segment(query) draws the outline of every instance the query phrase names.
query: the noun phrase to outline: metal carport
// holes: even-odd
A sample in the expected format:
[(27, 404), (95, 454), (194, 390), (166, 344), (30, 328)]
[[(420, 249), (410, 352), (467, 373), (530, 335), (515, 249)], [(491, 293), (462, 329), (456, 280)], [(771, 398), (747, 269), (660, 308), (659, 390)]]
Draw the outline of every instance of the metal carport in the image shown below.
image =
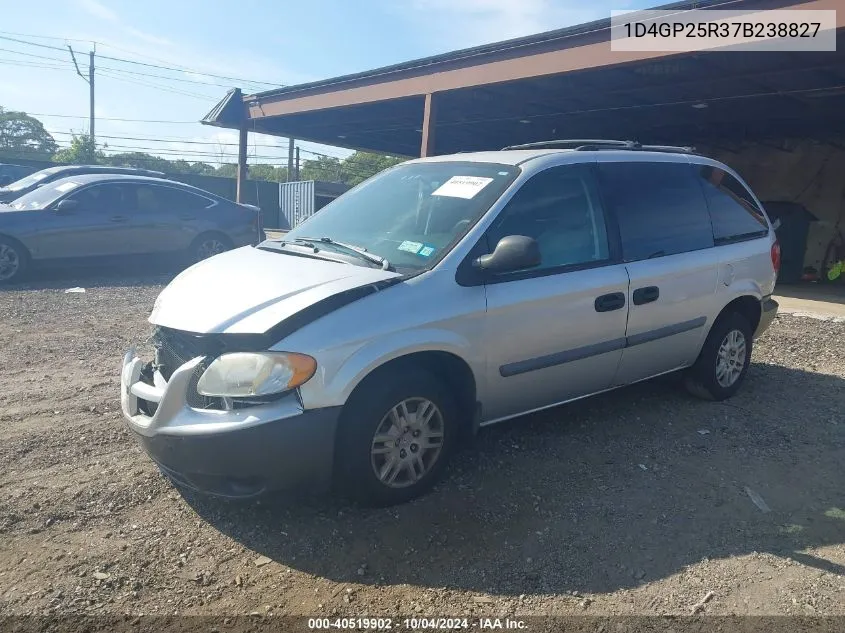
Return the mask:
[[(252, 131), (356, 149), (410, 156), (499, 148), (512, 144), (559, 138), (606, 138), (633, 139), (646, 143), (691, 145), (734, 155), (726, 161), (742, 170), (740, 154), (751, 144), (779, 153), (796, 152), (795, 138), (841, 148), (838, 138), (845, 135), (845, 0), (695, 0), (660, 7), (680, 11), (696, 8), (758, 11), (764, 9), (840, 9), (837, 13), (837, 52), (712, 51), (693, 53), (623, 52), (611, 51), (609, 19), (513, 40), (467, 49), (347, 76), (248, 95), (233, 90), (203, 119), (202, 123), (241, 130), (240, 174), (245, 175), (247, 133)], [(836, 160), (809, 157), (816, 149), (800, 148), (798, 163), (814, 172), (810, 165), (823, 160), (820, 170), (838, 164)], [(818, 194), (831, 200), (827, 213), (833, 220), (840, 215), (839, 192)], [(789, 174), (796, 171), (789, 159), (781, 169)], [(775, 198), (792, 195), (773, 189)], [(795, 190), (802, 188), (796, 177)]]

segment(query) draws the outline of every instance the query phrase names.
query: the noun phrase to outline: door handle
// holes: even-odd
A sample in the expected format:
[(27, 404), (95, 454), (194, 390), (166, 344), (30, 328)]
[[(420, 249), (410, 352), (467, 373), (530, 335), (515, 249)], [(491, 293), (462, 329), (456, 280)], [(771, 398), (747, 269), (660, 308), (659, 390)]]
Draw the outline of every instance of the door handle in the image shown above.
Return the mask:
[(633, 293), (633, 303), (636, 305), (641, 305), (655, 301), (659, 298), (659, 288), (655, 286), (637, 288)]
[(128, 216), (117, 215), (111, 217), (110, 220), (117, 223), (121, 222), (125, 222), (128, 220)]
[(624, 307), (626, 299), (624, 293), (618, 292), (600, 296), (596, 298), (594, 305), (597, 312), (606, 312), (620, 309)]

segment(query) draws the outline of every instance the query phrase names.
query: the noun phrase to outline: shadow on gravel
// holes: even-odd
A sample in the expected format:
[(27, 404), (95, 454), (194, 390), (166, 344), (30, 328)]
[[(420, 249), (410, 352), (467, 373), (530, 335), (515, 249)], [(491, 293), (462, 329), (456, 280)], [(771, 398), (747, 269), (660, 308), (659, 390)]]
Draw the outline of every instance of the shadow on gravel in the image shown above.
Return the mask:
[(841, 378), (754, 363), (741, 393), (726, 404), (690, 399), (666, 380), (643, 384), (482, 430), (477, 446), (459, 453), (446, 481), (428, 496), (406, 505), (378, 510), (357, 508), (332, 499), (265, 499), (260, 505), (188, 498), (195, 510), (221, 532), (286, 566), (341, 582), (449, 587), (503, 594), (582, 592), (609, 592), (675, 574), (705, 558), (716, 559), (755, 552), (770, 553), (835, 574), (845, 574), (843, 566), (797, 550), (845, 542), (845, 422), (842, 417), (844, 382)]
[(75, 287), (91, 288), (121, 286), (141, 286), (153, 283), (166, 283), (183, 269), (186, 265), (171, 261), (150, 260), (79, 266), (60, 268), (55, 267), (33, 270), (28, 273), (25, 280), (18, 284), (0, 285), (0, 294), (7, 291), (56, 289), (60, 290)]

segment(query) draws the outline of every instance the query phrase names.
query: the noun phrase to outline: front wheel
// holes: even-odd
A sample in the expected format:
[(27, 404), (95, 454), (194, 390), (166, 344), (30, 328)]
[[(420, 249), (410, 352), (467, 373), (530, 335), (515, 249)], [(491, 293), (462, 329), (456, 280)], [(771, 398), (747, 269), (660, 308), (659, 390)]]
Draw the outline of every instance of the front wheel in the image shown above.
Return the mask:
[(384, 506), (404, 502), (419, 496), (431, 488), (442, 475), (457, 438), (457, 408), (451, 395), (444, 385), (428, 372), (413, 369), (391, 375), (383, 373), (360, 387), (347, 404), (341, 417), (336, 446), (337, 483), (347, 495), (367, 505)]
[(693, 395), (706, 399), (719, 401), (733, 396), (739, 388), (746, 375), (751, 360), (753, 331), (750, 324), (745, 317), (737, 313), (732, 313), (718, 319), (711, 329), (696, 363), (686, 373), (686, 387)]

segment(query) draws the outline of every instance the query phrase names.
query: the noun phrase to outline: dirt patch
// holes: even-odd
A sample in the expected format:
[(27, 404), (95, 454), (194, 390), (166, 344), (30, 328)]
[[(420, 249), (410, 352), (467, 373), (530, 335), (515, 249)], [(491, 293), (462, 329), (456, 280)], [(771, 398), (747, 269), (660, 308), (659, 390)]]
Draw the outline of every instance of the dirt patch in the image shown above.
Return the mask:
[[(43, 283), (0, 291), (0, 425), (0, 614), (173, 614), (246, 615), (254, 612), (299, 615), (689, 614), (695, 607), (707, 614), (845, 614), (845, 349), (845, 324), (781, 316), (754, 350), (754, 362), (741, 393), (727, 403), (705, 403), (688, 397), (669, 379), (640, 385), (483, 430), (476, 446), (459, 454), (444, 483), (419, 501), (387, 510), (364, 510), (329, 497), (306, 499), (276, 498), (237, 504), (180, 495), (143, 454), (123, 426), (118, 403), (118, 369), (123, 352), (149, 335), (148, 313), (167, 277)], [(83, 284), (86, 293), (67, 294), (65, 288)]]

